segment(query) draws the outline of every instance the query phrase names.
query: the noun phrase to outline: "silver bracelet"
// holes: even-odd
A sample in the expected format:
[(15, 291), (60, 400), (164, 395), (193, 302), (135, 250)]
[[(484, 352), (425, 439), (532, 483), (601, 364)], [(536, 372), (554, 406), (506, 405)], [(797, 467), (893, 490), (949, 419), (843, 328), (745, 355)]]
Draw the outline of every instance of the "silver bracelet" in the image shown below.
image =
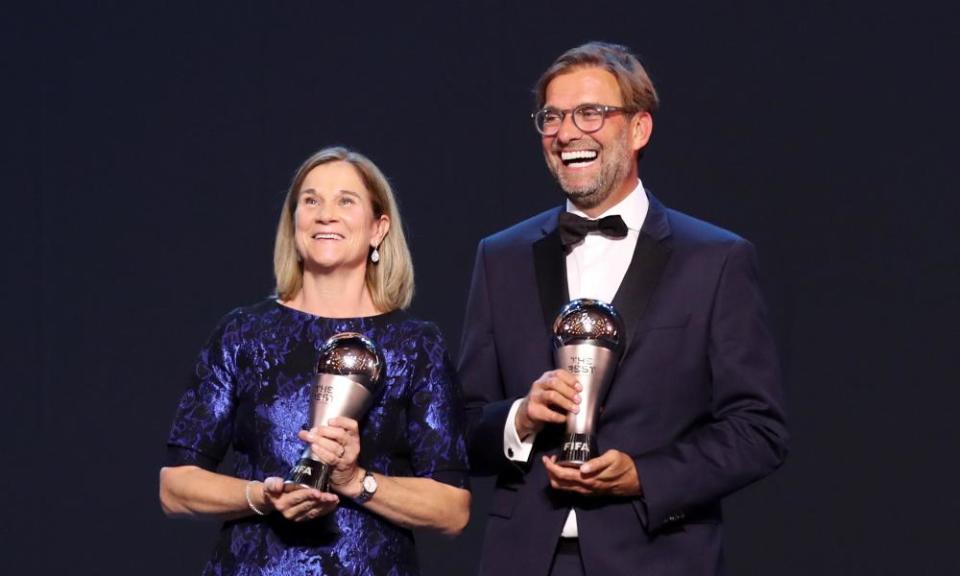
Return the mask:
[(260, 516), (266, 516), (266, 513), (257, 508), (253, 503), (250, 493), (250, 489), (253, 484), (261, 484), (257, 481), (251, 480), (246, 485), (244, 491), (245, 496), (247, 504), (251, 511)]

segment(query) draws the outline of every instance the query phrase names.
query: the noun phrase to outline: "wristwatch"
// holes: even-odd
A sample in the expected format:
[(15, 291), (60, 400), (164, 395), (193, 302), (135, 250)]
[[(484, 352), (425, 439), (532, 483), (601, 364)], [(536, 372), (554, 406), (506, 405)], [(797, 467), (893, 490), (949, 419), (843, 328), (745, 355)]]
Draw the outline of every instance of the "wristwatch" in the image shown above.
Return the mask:
[(376, 479), (371, 471), (367, 470), (361, 482), (362, 492), (353, 500), (359, 504), (363, 504), (370, 500), (374, 495), (378, 487)]

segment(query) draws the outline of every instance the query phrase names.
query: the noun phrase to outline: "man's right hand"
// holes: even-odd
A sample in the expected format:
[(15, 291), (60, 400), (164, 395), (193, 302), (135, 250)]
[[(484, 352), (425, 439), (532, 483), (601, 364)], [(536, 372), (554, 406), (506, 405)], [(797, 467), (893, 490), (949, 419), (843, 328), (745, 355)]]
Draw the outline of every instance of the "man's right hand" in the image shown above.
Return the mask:
[(546, 372), (538, 379), (532, 383), (529, 393), (522, 401), (514, 422), (519, 438), (522, 440), (534, 433), (538, 433), (546, 423), (564, 423), (568, 412), (577, 413), (579, 410), (581, 386), (573, 374), (563, 368)]

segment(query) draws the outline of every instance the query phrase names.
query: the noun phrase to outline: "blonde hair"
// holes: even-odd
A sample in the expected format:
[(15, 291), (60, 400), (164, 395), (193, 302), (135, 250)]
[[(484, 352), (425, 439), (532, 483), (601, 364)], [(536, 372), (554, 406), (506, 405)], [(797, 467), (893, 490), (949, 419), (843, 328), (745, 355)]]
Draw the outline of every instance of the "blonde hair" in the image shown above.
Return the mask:
[(414, 291), (414, 274), (411, 256), (405, 238), (397, 204), (388, 180), (371, 160), (359, 153), (343, 147), (329, 147), (321, 150), (309, 157), (297, 170), (284, 200), (277, 230), (274, 253), (274, 273), (276, 280), (276, 294), (282, 301), (290, 300), (301, 291), (303, 283), (303, 266), (296, 249), (294, 219), (302, 184), (308, 173), (317, 166), (336, 161), (346, 162), (354, 167), (370, 194), (375, 218), (386, 214), (390, 221), (389, 230), (379, 246), (380, 259), (377, 264), (367, 262), (365, 280), (375, 307), (382, 312), (408, 308), (412, 300)]

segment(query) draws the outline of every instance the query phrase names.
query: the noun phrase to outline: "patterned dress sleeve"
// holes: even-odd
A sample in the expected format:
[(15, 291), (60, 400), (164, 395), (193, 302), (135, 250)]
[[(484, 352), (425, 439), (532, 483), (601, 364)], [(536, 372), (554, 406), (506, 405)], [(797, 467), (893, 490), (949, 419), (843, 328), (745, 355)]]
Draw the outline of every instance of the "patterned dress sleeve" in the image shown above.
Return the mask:
[(230, 446), (232, 440), (235, 399), (236, 358), (240, 347), (240, 322), (239, 313), (235, 311), (223, 318), (200, 352), (191, 382), (180, 399), (167, 442), (166, 466), (194, 465), (214, 472)]
[(469, 469), (466, 450), (463, 402), (454, 379), (454, 373), (442, 335), (435, 325), (427, 323), (419, 337), (414, 375), (412, 395), (407, 414), (407, 434), (411, 452), (411, 465), (416, 476), (429, 478), (461, 488), (469, 488)]

